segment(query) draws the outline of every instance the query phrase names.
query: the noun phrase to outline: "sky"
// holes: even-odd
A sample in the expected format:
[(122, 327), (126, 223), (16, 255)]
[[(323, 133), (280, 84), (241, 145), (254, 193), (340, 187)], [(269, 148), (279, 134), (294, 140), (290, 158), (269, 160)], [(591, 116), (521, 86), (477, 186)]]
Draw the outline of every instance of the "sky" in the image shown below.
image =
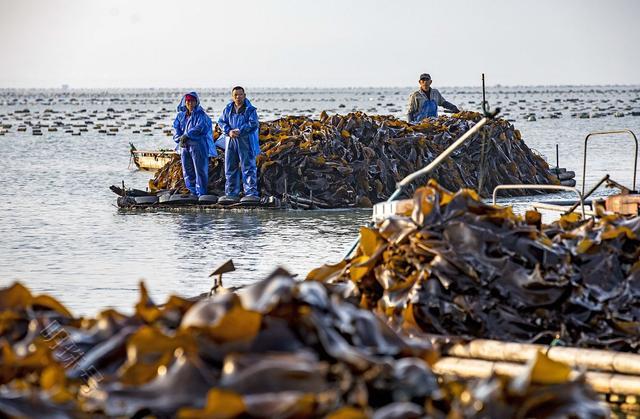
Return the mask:
[(430, 72), (436, 86), (479, 86), (481, 74), (486, 73), (487, 85), (640, 84), (640, 0), (455, 0), (315, 0), (169, 1), (159, 0), (0, 0), (0, 88), (55, 88), (65, 84), (73, 88), (141, 88), (186, 87), (213, 88), (240, 85), (251, 87), (316, 87), (415, 86), (421, 72)]

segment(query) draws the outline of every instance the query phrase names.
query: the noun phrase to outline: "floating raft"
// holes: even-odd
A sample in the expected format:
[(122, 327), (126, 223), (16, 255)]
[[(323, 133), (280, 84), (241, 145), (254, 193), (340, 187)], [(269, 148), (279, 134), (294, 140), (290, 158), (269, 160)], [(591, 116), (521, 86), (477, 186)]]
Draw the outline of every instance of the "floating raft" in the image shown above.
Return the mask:
[(264, 196), (257, 202), (246, 203), (240, 202), (227, 205), (217, 204), (218, 195), (206, 195), (199, 198), (170, 191), (164, 191), (157, 194), (135, 189), (125, 189), (112, 185), (109, 189), (118, 196), (116, 203), (117, 207), (123, 210), (134, 211), (148, 211), (193, 212), (216, 212), (222, 210), (252, 210), (256, 209), (269, 210), (310, 209), (328, 209), (327, 205), (319, 200), (297, 196), (285, 196), (281, 199), (273, 196)]
[(268, 197), (262, 198), (260, 202), (254, 203), (244, 203), (240, 202), (228, 205), (222, 205), (205, 200), (200, 202), (193, 198), (177, 195), (168, 201), (160, 202), (157, 196), (119, 196), (116, 201), (117, 205), (120, 209), (136, 211), (154, 211), (158, 210), (176, 212), (214, 212), (223, 210), (269, 209), (274, 210), (289, 209), (293, 207), (288, 203), (284, 203), (280, 200), (274, 197)]

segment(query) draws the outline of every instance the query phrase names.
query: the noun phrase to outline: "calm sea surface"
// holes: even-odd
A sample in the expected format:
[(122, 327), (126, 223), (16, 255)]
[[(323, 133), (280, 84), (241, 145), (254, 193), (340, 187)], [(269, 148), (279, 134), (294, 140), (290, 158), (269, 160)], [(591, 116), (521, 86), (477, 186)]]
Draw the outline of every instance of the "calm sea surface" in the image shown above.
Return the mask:
[[(115, 195), (107, 188), (124, 180), (131, 187), (144, 188), (151, 175), (129, 167), (129, 141), (142, 149), (169, 148), (174, 144), (164, 131), (170, 129), (181, 92), (176, 90), (122, 90), (106, 91), (0, 90), (0, 154), (2, 186), (0, 193), (0, 287), (19, 280), (37, 293), (51, 293), (77, 314), (92, 314), (108, 305), (129, 312), (138, 298), (137, 283), (144, 279), (153, 297), (162, 302), (171, 292), (191, 297), (211, 288), (210, 272), (219, 264), (232, 257), (238, 270), (223, 277), (225, 286), (249, 284), (265, 277), (279, 265), (302, 277), (312, 268), (339, 260), (371, 213), (367, 210), (348, 211), (226, 212), (213, 214), (121, 213), (115, 207)], [(640, 86), (590, 86), (586, 87), (546, 86), (542, 87), (490, 87), (487, 98), (493, 106), (502, 106), (504, 117), (512, 120), (528, 145), (547, 157), (555, 166), (555, 145), (559, 143), (560, 165), (576, 172), (580, 186), (585, 135), (591, 131), (630, 129), (640, 135), (640, 107)], [(358, 109), (370, 114), (404, 115), (407, 97), (413, 88), (364, 89), (280, 89), (247, 91), (264, 121), (291, 114), (317, 116), (321, 111), (343, 114)], [(595, 139), (589, 146), (586, 182), (588, 187), (607, 173), (620, 182), (631, 187), (634, 149), (632, 137), (618, 136)], [(477, 110), (482, 97), (478, 88), (442, 88), (441, 93), (450, 101), (468, 110)], [(228, 98), (223, 90), (201, 90), (201, 101), (216, 120)], [(41, 125), (42, 136), (32, 135), (33, 125)], [(513, 203), (521, 210), (521, 199)], [(103, 124), (102, 133), (94, 125)], [(611, 193), (602, 189), (597, 195)], [(536, 121), (528, 120), (533, 113)]]

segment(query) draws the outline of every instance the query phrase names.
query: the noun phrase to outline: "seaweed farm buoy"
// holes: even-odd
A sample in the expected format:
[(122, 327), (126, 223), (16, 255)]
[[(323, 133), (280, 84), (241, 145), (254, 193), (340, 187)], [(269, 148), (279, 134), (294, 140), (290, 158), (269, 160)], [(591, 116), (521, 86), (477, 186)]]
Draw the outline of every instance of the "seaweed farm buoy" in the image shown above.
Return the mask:
[(216, 195), (202, 195), (198, 197), (198, 203), (203, 204), (216, 204), (218, 201), (218, 196)]

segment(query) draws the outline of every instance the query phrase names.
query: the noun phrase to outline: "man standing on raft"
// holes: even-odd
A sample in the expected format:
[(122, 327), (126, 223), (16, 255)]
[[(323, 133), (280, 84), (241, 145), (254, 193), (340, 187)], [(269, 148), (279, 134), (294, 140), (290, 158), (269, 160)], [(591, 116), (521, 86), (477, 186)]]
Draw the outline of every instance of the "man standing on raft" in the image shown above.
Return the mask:
[(409, 123), (417, 123), (427, 117), (437, 117), (437, 107), (441, 106), (456, 113), (460, 110), (453, 104), (445, 100), (437, 89), (431, 88), (431, 76), (426, 73), (422, 73), (419, 80), (420, 89), (412, 94), (409, 99), (409, 106), (407, 114), (407, 119)]
[(211, 119), (200, 105), (200, 101), (196, 92), (190, 92), (183, 97), (177, 108), (178, 113), (173, 125), (175, 130), (174, 139), (177, 144), (176, 149), (180, 154), (185, 185), (191, 194), (198, 196), (206, 195), (208, 182), (209, 158), (217, 156), (217, 152), (213, 140), (212, 123)]
[[(259, 134), (259, 124), (257, 110), (246, 97), (244, 89), (239, 86), (232, 88), (232, 101), (227, 105), (218, 121), (219, 125), (226, 137), (225, 158), (225, 174), (226, 178), (225, 189), (225, 195), (218, 200), (219, 204), (226, 205), (239, 202), (244, 203), (259, 203), (259, 194), (257, 186), (257, 175), (256, 158), (260, 151), (258, 138)], [(244, 190), (244, 197), (240, 200), (241, 182)]]

